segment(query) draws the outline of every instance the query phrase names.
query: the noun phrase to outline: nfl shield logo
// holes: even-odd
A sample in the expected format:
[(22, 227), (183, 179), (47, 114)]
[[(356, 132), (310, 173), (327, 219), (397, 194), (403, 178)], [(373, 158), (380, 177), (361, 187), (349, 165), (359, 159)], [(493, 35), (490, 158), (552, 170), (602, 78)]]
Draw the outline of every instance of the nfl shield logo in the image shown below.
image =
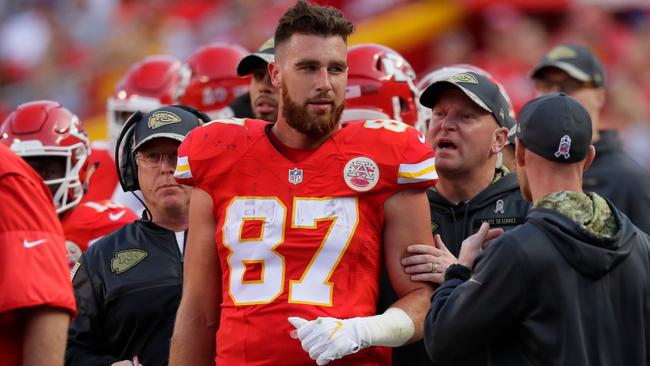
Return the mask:
[(295, 169), (290, 169), (288, 172), (288, 178), (289, 182), (295, 185), (300, 184), (303, 180), (303, 171), (302, 169), (294, 168)]

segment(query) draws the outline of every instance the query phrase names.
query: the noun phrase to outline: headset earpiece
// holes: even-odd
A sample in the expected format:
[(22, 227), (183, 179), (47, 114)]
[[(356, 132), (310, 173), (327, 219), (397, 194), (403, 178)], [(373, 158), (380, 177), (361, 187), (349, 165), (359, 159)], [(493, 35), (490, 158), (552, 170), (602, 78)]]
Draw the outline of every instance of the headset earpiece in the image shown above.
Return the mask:
[(118, 178), (121, 186), (125, 192), (139, 190), (139, 184), (137, 176), (137, 166), (134, 154), (130, 149), (133, 145), (134, 131), (135, 126), (142, 118), (144, 114), (138, 110), (130, 116), (123, 126), (118, 137), (116, 145), (115, 158)]

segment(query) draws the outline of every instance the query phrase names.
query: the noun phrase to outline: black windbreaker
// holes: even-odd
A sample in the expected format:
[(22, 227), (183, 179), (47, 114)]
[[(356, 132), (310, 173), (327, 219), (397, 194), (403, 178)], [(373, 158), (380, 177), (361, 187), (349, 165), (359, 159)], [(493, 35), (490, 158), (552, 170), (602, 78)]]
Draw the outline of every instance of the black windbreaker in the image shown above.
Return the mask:
[[(433, 189), (427, 190), (431, 214), (433, 234), (440, 234), (443, 241), (452, 254), (458, 256), (462, 241), (468, 236), (477, 231), (483, 221), (489, 222), (492, 227), (501, 227), (508, 230), (523, 222), (531, 204), (524, 200), (521, 195), (516, 174), (510, 173), (490, 185), (469, 202), (456, 205), (450, 202)], [(422, 341), (393, 349), (393, 366), (418, 366), (431, 365)], [(397, 297), (390, 285), (387, 276), (383, 273), (380, 285), (379, 311), (382, 312), (396, 301)], [(477, 366), (486, 364), (486, 355), (479, 352), (455, 364)]]
[(612, 239), (598, 238), (557, 211), (543, 208), (531, 209), (525, 224), (509, 231), (487, 248), (477, 259), (472, 277), (467, 282), (457, 278), (448, 279), (433, 295), (431, 308), (425, 320), (425, 346), (434, 361), (449, 361), (487, 346), (491, 365), (567, 365), (576, 366), (599, 365), (648, 365), (650, 360), (650, 239), (609, 203), (619, 230)]
[(643, 231), (650, 234), (650, 174), (623, 151), (621, 142), (615, 130), (600, 131), (600, 140), (595, 143), (596, 155), (591, 167), (584, 173), (583, 190), (587, 192), (595, 192), (602, 197), (607, 198), (621, 211), (630, 218), (633, 223)]
[(167, 365), (170, 343), (176, 311), (180, 302), (182, 289), (182, 256), (177, 243), (175, 233), (148, 221), (138, 220), (125, 226), (95, 243), (83, 255), (73, 281), (78, 312), (71, 324), (65, 360), (65, 365), (90, 365), (97, 366), (108, 365), (121, 360), (131, 360), (135, 354), (144, 366)]

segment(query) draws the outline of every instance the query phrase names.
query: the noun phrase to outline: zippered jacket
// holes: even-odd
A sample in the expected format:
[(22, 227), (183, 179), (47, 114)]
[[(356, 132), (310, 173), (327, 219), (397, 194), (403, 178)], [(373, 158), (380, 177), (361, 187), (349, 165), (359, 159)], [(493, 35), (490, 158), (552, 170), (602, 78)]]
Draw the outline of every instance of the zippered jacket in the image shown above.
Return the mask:
[(180, 302), (182, 290), (182, 257), (175, 233), (146, 220), (137, 220), (106, 236), (89, 247), (72, 271), (74, 292), (79, 312), (71, 324), (65, 360), (65, 365), (109, 365), (120, 360), (131, 360), (137, 355), (141, 364), (148, 366), (167, 365), (171, 338), (176, 312)]

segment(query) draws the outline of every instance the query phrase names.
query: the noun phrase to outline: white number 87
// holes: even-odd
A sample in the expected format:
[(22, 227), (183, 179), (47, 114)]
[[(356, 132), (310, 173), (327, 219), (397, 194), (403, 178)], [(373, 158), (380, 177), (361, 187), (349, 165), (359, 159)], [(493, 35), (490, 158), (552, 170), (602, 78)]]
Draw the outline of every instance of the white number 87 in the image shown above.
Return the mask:
[[(285, 239), (286, 206), (276, 197), (235, 197), (227, 207), (223, 231), (223, 243), (231, 252), (227, 259), (230, 275), (229, 285), (231, 298), (236, 305), (246, 305), (270, 303), (283, 293), (285, 280), (285, 258), (275, 250)], [(358, 201), (356, 197), (343, 197), (339, 198), (294, 198), (291, 229), (315, 229), (320, 221), (332, 221), (330, 228), (300, 279), (290, 279), (288, 302), (299, 303), (332, 306), (332, 301), (334, 285), (329, 280), (346, 250), (355, 232), (358, 222)], [(258, 238), (242, 238), (242, 232), (245, 222), (251, 220), (262, 221), (262, 229)], [(260, 281), (243, 281), (247, 263), (261, 263), (262, 268)]]

